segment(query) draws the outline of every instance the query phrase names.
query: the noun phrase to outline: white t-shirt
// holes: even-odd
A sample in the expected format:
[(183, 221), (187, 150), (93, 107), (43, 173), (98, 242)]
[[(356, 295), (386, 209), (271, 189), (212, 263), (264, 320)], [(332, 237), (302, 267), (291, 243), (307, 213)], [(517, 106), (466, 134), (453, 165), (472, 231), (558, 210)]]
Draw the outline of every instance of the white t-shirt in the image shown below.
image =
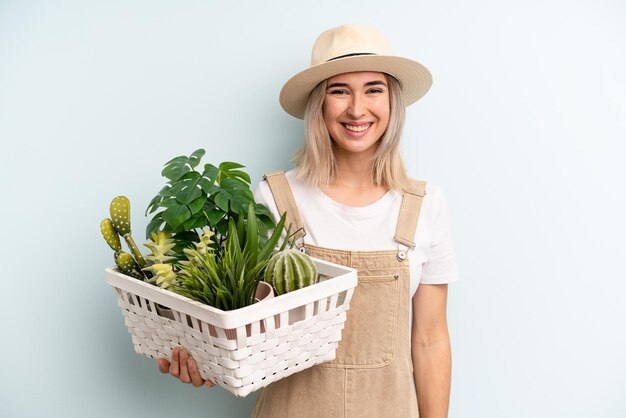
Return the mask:
[[(401, 191), (390, 191), (377, 201), (365, 207), (349, 207), (333, 200), (318, 189), (295, 179), (295, 170), (290, 170), (286, 175), (304, 224), (305, 232), (304, 243), (334, 249), (353, 251), (398, 250), (398, 244), (394, 238), (402, 197)], [(410, 295), (413, 296), (420, 283), (429, 284), (442, 284), (457, 281), (458, 277), (446, 199), (440, 188), (427, 183), (414, 239), (416, 248), (408, 251), (410, 273)], [(256, 201), (269, 207), (276, 221), (280, 217), (267, 181), (262, 181), (254, 192)]]

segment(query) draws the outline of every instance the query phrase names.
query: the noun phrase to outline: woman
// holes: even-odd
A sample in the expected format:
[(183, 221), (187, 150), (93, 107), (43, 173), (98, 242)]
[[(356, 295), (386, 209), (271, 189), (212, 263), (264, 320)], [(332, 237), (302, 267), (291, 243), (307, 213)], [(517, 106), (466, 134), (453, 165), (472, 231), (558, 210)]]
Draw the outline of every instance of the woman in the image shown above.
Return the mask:
[[(399, 141), (404, 119), (404, 107), (424, 96), (432, 83), (427, 69), (417, 62), (392, 55), (383, 36), (370, 26), (344, 25), (322, 33), (313, 47), (312, 66), (291, 78), (281, 90), (280, 101), (286, 112), (305, 121), (305, 144), (297, 155), (295, 171), (268, 174), (255, 193), (257, 200), (266, 203), (277, 217), (285, 211), (295, 233), (294, 242), (312, 256), (357, 268), (360, 282), (355, 291), (335, 360), (300, 372), (272, 384), (259, 392), (253, 417), (415, 417), (443, 417), (447, 416), (449, 399), (451, 359), (446, 317), (447, 283), (458, 280), (445, 198), (437, 187), (409, 180), (399, 154)], [(171, 364), (160, 358), (160, 369), (196, 386), (213, 384), (201, 379), (193, 361), (184, 350), (176, 350)]]

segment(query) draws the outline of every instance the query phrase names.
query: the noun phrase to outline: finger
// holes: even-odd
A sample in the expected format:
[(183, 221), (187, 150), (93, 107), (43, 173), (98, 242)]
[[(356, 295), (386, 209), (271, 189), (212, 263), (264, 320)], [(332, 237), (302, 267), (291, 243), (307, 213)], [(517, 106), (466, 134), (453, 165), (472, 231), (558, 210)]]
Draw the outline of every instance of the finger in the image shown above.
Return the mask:
[(196, 362), (190, 357), (187, 361), (187, 369), (189, 373), (190, 379), (191, 377), (191, 382), (194, 387), (199, 387), (203, 385), (205, 381), (204, 380), (200, 375)]
[(205, 385), (208, 387), (212, 387), (215, 386), (215, 383), (209, 380), (206, 380), (204, 384)]
[(169, 373), (176, 377), (179, 377), (180, 373), (179, 360), (179, 355), (180, 349), (181, 348), (177, 347), (172, 351), (172, 359), (169, 369)]
[(190, 378), (187, 366), (187, 362), (189, 358), (189, 354), (188, 353), (185, 349), (181, 349), (179, 354), (180, 374), (179, 378), (182, 382), (187, 383), (191, 383), (191, 378)]
[(169, 373), (169, 371), (170, 363), (164, 358), (158, 358), (157, 361), (159, 369), (160, 372), (166, 374), (164, 373)]

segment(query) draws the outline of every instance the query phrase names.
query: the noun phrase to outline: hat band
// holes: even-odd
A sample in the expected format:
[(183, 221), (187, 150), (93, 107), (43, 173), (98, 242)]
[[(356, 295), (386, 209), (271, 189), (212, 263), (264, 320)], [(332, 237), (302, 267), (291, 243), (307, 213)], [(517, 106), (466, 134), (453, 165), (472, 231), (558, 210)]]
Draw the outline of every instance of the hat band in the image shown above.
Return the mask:
[(349, 53), (351, 54), (347, 54), (335, 57), (327, 60), (326, 62), (328, 62), (343, 58), (345, 58), (353, 56), (372, 55), (378, 55), (374, 53)]

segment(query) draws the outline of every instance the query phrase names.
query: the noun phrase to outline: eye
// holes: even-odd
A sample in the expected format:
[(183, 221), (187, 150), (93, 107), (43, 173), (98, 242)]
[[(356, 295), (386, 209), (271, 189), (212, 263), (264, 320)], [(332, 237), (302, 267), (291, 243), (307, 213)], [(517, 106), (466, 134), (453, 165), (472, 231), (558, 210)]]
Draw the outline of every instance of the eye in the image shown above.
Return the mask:
[(344, 89), (332, 89), (327, 92), (327, 93), (333, 95), (341, 95), (348, 94), (348, 91)]
[(382, 88), (372, 88), (368, 90), (367, 93), (376, 94), (384, 93)]

